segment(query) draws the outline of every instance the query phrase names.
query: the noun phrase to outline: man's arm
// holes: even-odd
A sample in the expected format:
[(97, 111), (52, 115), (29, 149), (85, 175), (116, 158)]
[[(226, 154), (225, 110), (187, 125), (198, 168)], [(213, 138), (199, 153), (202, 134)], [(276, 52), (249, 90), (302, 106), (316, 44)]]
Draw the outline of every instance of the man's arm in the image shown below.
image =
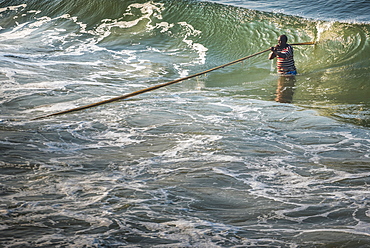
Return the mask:
[(277, 55), (273, 52), (272, 51), (269, 55), (269, 60), (271, 60), (275, 58), (276, 56)]
[(272, 59), (276, 57), (285, 58), (287, 57), (287, 54), (286, 53), (278, 52), (276, 47), (271, 47), (271, 51), (272, 51), (269, 56), (269, 59)]

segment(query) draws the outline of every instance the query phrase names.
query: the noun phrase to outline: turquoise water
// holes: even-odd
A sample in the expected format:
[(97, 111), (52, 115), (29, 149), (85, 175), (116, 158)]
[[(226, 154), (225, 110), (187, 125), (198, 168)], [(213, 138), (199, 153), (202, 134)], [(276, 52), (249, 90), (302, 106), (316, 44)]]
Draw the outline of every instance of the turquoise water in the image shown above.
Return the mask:
[[(370, 164), (369, 95), (369, 9), (369, 1), (314, 1), (309, 5), (303, 1), (288, 1), (283, 3), (262, 1), (0, 1), (0, 78), (1, 82), (0, 113), (0, 246), (7, 247), (336, 247), (366, 247), (370, 245), (369, 168)], [(275, 61), (268, 61), (266, 53), (196, 78), (120, 101), (81, 111), (34, 121), (30, 119), (118, 96), (203, 71), (264, 50), (276, 44), (277, 37), (284, 32), (291, 43), (315, 41), (315, 46), (294, 46), (295, 59), (299, 74), (293, 79), (276, 76)]]

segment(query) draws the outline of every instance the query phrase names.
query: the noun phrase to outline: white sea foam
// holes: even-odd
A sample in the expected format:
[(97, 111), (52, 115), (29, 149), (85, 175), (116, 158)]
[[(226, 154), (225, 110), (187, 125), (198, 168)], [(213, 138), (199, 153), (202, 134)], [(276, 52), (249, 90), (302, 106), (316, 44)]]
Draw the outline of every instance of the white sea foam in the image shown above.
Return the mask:
[(2, 8), (0, 8), (0, 13), (3, 12), (11, 10), (11, 11), (18, 10), (20, 8), (26, 8), (27, 6), (27, 4), (23, 4), (14, 6), (9, 6)]
[(139, 28), (140, 23), (146, 20), (147, 24), (144, 27), (148, 28), (149, 30), (155, 28), (152, 24), (151, 18), (154, 17), (158, 19), (162, 19), (160, 12), (163, 10), (163, 4), (150, 2), (148, 2), (143, 4), (135, 3), (128, 6), (126, 15), (132, 15), (131, 11), (133, 8), (141, 10), (142, 16), (134, 20), (130, 21), (116, 20), (108, 19), (102, 20), (102, 23), (93, 31), (88, 31), (88, 33), (97, 34), (100, 36), (99, 41), (111, 34), (111, 29), (115, 27), (124, 29), (131, 28), (136, 26)]

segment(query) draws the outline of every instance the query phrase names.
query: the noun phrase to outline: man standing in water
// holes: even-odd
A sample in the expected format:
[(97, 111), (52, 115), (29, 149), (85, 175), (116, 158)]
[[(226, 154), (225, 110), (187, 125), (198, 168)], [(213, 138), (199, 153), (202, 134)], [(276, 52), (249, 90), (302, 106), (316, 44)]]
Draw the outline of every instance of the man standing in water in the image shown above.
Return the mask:
[(277, 58), (277, 71), (280, 76), (278, 80), (278, 84), (275, 101), (283, 103), (291, 103), (293, 98), (293, 92), (295, 81), (295, 75), (297, 74), (295, 65), (293, 57), (293, 49), (287, 42), (288, 39), (286, 35), (281, 35), (278, 39), (278, 45), (274, 47), (271, 47), (271, 52), (269, 56), (269, 60)]
[(271, 52), (269, 56), (269, 60), (276, 58), (277, 58), (277, 72), (282, 75), (295, 75), (297, 74), (293, 57), (293, 47), (288, 44), (287, 43), (288, 39), (286, 35), (280, 35), (278, 39), (278, 45), (274, 47), (271, 47)]

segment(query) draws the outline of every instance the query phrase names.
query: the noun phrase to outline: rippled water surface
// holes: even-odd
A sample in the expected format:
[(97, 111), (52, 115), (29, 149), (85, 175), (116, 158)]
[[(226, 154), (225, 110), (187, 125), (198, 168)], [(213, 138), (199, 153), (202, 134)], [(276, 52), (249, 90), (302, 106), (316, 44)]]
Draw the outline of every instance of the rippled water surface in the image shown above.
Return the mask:
[[(368, 1), (314, 1), (309, 7), (304, 0), (283, 3), (264, 1), (117, 1), (0, 1), (0, 226), (0, 247), (370, 247), (370, 143), (369, 26)], [(267, 53), (201, 76), (127, 99), (72, 113), (35, 120), (33, 118), (100, 101), (197, 73), (264, 50), (276, 44), (277, 36), (286, 33), (291, 43), (315, 41), (315, 46), (294, 46), (295, 59), (299, 74), (294, 78), (278, 77), (275, 71), (275, 62), (267, 59)]]

